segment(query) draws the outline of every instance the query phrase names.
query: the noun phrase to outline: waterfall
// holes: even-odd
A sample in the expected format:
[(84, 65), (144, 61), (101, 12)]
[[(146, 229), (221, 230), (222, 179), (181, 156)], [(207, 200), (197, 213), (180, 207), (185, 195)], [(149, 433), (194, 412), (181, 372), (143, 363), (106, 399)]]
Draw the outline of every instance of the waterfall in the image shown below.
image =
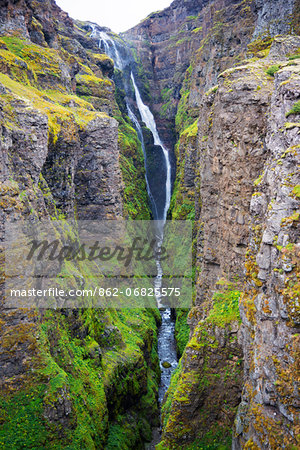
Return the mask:
[[(133, 85), (138, 109), (142, 120), (145, 124), (152, 134), (155, 146), (161, 147), (165, 165), (165, 170), (158, 173), (165, 177), (165, 198), (162, 204), (163, 208), (163, 215), (159, 208), (151, 192), (151, 188), (147, 174), (147, 154), (141, 125), (134, 112), (128, 102), (129, 92), (126, 93), (128, 97), (125, 99), (128, 115), (136, 130), (143, 149), (146, 172), (146, 180), (147, 190), (151, 203), (156, 225), (157, 250), (156, 259), (157, 275), (154, 282), (154, 287), (160, 289), (162, 285), (163, 272), (160, 259), (160, 247), (162, 246), (164, 235), (164, 228), (171, 199), (171, 165), (169, 152), (162, 142), (158, 132), (154, 117), (148, 106), (144, 104), (133, 73), (131, 69), (130, 79)], [(159, 402), (162, 403), (165, 393), (169, 386), (172, 373), (178, 364), (175, 337), (175, 323), (170, 308), (163, 305), (162, 300), (160, 296), (156, 296), (157, 305), (160, 310), (162, 321), (158, 335), (158, 353), (160, 361), (161, 375), (161, 381), (159, 389)], [(108, 34), (103, 31), (96, 31), (93, 27), (93, 36), (99, 36), (99, 47), (103, 49), (114, 61), (116, 68), (123, 71), (123, 75), (128, 67), (130, 70), (134, 60), (129, 49), (124, 45), (124, 59), (117, 48), (122, 44), (116, 44)]]
[(150, 199), (155, 217), (158, 217), (158, 212), (157, 208), (156, 203), (150, 189), (149, 183), (147, 175), (147, 158), (145, 144), (142, 129), (138, 120), (134, 113), (127, 102), (126, 101), (127, 112), (128, 110), (128, 115), (130, 119), (134, 124), (138, 135), (138, 137), (141, 143), (144, 156), (144, 161), (146, 173), (145, 177), (147, 189), (147, 192)]
[(113, 60), (117, 69), (122, 70), (123, 68), (122, 60), (117, 49), (117, 47), (113, 39), (111, 39), (109, 35), (103, 31), (100, 31), (99, 34), (100, 42), (99, 40), (99, 45), (100, 49), (103, 42), (104, 49), (106, 54), (108, 54)]
[[(162, 221), (162, 229), (166, 220), (168, 210), (170, 206), (171, 196), (171, 165), (168, 151), (162, 142), (158, 132), (154, 117), (150, 109), (143, 101), (132, 71), (131, 72), (131, 79), (134, 89), (138, 109), (142, 120), (153, 135), (154, 144), (162, 149), (164, 157), (166, 169), (166, 181), (165, 183), (166, 191), (164, 203), (163, 217), (159, 217), (158, 209), (154, 197), (151, 192), (150, 185), (147, 175), (147, 157), (143, 135), (140, 123), (129, 105), (128, 100), (126, 103), (129, 117), (133, 122), (143, 149), (145, 163), (147, 191), (152, 205), (155, 218)], [(114, 61), (116, 68), (123, 71), (125, 67), (130, 66), (130, 56), (126, 62), (121, 56), (115, 41), (104, 31), (96, 31), (94, 27), (93, 28), (92, 36), (99, 36), (99, 47), (104, 49), (104, 50)], [(127, 53), (131, 51), (128, 48)]]
[(134, 87), (136, 98), (137, 104), (142, 120), (146, 125), (147, 127), (152, 133), (154, 139), (154, 143), (162, 148), (165, 159), (167, 172), (166, 177), (166, 195), (164, 209), (164, 214), (163, 221), (165, 222), (167, 215), (168, 210), (170, 206), (171, 194), (171, 166), (170, 162), (169, 153), (163, 144), (159, 136), (153, 114), (151, 112), (148, 106), (143, 103), (140, 93), (135, 81), (133, 73), (131, 71), (131, 79)]

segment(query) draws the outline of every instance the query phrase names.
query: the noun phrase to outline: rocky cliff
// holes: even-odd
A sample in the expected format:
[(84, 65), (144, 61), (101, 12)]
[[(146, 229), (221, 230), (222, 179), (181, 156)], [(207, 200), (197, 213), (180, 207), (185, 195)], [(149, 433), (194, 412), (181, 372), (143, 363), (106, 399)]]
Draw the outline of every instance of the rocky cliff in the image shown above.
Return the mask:
[[(113, 61), (100, 51), (97, 42), (90, 38), (92, 28), (89, 24), (76, 23), (52, 1), (1, 1), (0, 26), (0, 168), (0, 210), (2, 243), (5, 220), (34, 222), (39, 219), (59, 223), (68, 229), (68, 220), (87, 219), (150, 218), (146, 189), (142, 149), (131, 123), (120, 111), (116, 102), (114, 82), (109, 77), (113, 72)], [(0, 446), (5, 449), (18, 448), (113, 448), (114, 442), (120, 442), (121, 448), (142, 448), (144, 440), (151, 440), (151, 426), (158, 424), (157, 394), (159, 371), (156, 349), (156, 332), (160, 317), (157, 311), (73, 310), (7, 310), (4, 306), (4, 261), (1, 255), (1, 277), (0, 362), (1, 380), (0, 403)], [(65, 287), (87, 288), (97, 282), (99, 269), (94, 264), (66, 262), (61, 269)]]
[(299, 374), (296, 364), (298, 292), (297, 267), (299, 232), (297, 187), (300, 181), (296, 169), (299, 159), (297, 117), (299, 94), (299, 37), (299, 2), (221, 1), (174, 1), (168, 9), (154, 14), (124, 35), (135, 46), (148, 75), (153, 96), (153, 106), (168, 139), (168, 126), (176, 129), (177, 174), (171, 206), (172, 219), (196, 218), (194, 260), (196, 268), (195, 283), (195, 306), (187, 318), (191, 328), (190, 339), (163, 406), (163, 440), (158, 448), (209, 448), (230, 447), (232, 427), (235, 413), (234, 448), (297, 448), (299, 412), (297, 385)]
[[(299, 46), (299, 38), (275, 38), (269, 56), (226, 71), (220, 75), (217, 88), (208, 91), (203, 100), (202, 116), (198, 122), (197, 160), (199, 165), (196, 206), (199, 212), (198, 251), (197, 307), (189, 314), (189, 322), (194, 332), (182, 359), (182, 370), (171, 398), (165, 405), (164, 445), (176, 448), (190, 441), (203, 445), (210, 445), (216, 436), (209, 428), (218, 430), (217, 439), (226, 445), (226, 435), (230, 437), (230, 428), (243, 386), (243, 399), (237, 415), (235, 429), (235, 448), (278, 448), (278, 441), (283, 448), (296, 444), (299, 414), (296, 397), (298, 375), (295, 336), (298, 325), (297, 262), (299, 235), (297, 231), (299, 200), (296, 193), (299, 177), (296, 168), (299, 161), (299, 138), (295, 123), (289, 123), (287, 118), (299, 96), (299, 64), (284, 57), (284, 53), (292, 54)], [(240, 296), (242, 327), (238, 328), (239, 315), (235, 308), (236, 300)], [(261, 193), (260, 188), (265, 176), (271, 177), (267, 188)], [(278, 63), (275, 77), (268, 75), (268, 69)], [(241, 376), (241, 349), (244, 353), (244, 380)], [(184, 133), (181, 139), (181, 149), (186, 138)], [(283, 364), (289, 364), (288, 376)], [(180, 396), (180, 392), (189, 391), (189, 395)], [(294, 397), (284, 389), (295, 392)], [(192, 136), (190, 144), (196, 141)]]

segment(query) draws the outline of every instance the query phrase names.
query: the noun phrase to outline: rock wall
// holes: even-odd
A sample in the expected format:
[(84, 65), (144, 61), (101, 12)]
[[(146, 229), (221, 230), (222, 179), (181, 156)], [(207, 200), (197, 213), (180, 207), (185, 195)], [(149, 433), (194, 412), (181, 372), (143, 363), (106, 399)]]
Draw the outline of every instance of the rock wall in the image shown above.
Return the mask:
[[(251, 443), (254, 448), (287, 448), (299, 445), (299, 366), (299, 343), (298, 338), (299, 324), (299, 196), (298, 192), (299, 178), (296, 168), (299, 163), (299, 134), (297, 122), (300, 113), (288, 115), (295, 103), (299, 99), (300, 89), (299, 64), (285, 64), (275, 75), (268, 117), (266, 121), (267, 131), (265, 141), (268, 157), (256, 185), (255, 192), (251, 198), (250, 211), (251, 238), (246, 261), (247, 277), (245, 294), (241, 307), (243, 323), (243, 346), (245, 354), (245, 374), (243, 396), (235, 424), (234, 448), (243, 448)], [(290, 40), (276, 39), (272, 55), (277, 55), (280, 51), (280, 46), (287, 45)], [(299, 37), (295, 42), (296, 46), (300, 43)]]
[[(218, 73), (232, 66), (244, 52), (252, 34), (255, 17), (247, 2), (233, 2), (232, 0), (194, 1), (182, 2), (174, 1), (169, 8), (151, 15), (138, 25), (124, 34), (125, 39), (133, 44), (149, 81), (152, 100), (152, 108), (156, 114), (156, 118), (165, 141), (171, 147), (174, 142), (174, 121), (179, 101), (187, 94), (182, 88), (187, 69), (190, 75), (192, 70), (195, 95), (190, 97), (191, 102), (209, 87), (215, 83)], [(195, 100), (191, 110), (196, 118), (199, 113)], [(182, 131), (181, 123), (176, 123), (178, 132)], [(194, 64), (195, 59), (199, 59), (199, 65)]]
[(291, 23), (296, 4), (296, 0), (289, 0), (283, 4), (281, 0), (270, 1), (256, 0), (254, 8), (255, 7), (257, 15), (257, 20), (255, 29), (253, 37), (256, 38), (265, 33), (270, 34), (273, 36), (279, 34), (288, 34), (291, 30)]
[[(178, 173), (179, 183), (175, 195), (181, 206), (173, 200), (174, 219), (191, 209), (191, 196), (188, 191), (191, 176), (194, 172), (195, 211), (198, 237), (196, 261), (198, 272), (196, 287), (196, 306), (189, 315), (192, 334), (181, 361), (181, 368), (164, 406), (164, 422), (162, 448), (179, 448), (185, 445), (211, 445), (215, 438), (220, 445), (230, 445), (230, 429), (243, 388), (243, 398), (236, 420), (234, 448), (275, 448), (279, 441), (281, 446), (297, 445), (299, 411), (296, 399), (289, 392), (295, 392), (297, 383), (296, 352), (297, 314), (298, 309), (296, 287), (288, 292), (294, 282), (297, 287), (297, 244), (299, 237), (297, 230), (299, 201), (296, 197), (298, 175), (295, 169), (299, 156), (298, 145), (297, 116), (291, 115), (296, 122), (289, 123), (286, 117), (299, 97), (299, 64), (297, 59), (289, 61), (286, 55), (294, 54), (299, 45), (299, 38), (295, 37), (274, 38), (268, 57), (253, 60), (224, 72), (218, 77), (218, 85), (202, 96), (202, 113), (197, 123), (190, 126), (181, 135), (178, 154), (184, 165)], [(242, 326), (239, 331), (235, 324), (239, 316), (234, 316), (236, 292), (241, 293), (240, 302)], [(241, 376), (241, 347), (244, 353), (244, 381)], [(293, 274), (287, 282), (282, 265)], [(268, 75), (268, 69), (275, 66), (275, 77)], [(258, 191), (269, 175), (268, 187)], [(233, 375), (222, 379), (224, 368)], [(214, 348), (219, 356), (217, 362), (213, 360)], [(221, 378), (216, 382), (212, 375), (217, 373)], [(229, 327), (225, 320), (230, 310)], [(289, 364), (290, 369), (287, 376), (285, 364)], [(222, 397), (229, 392), (230, 400)], [(245, 287), (245, 260), (247, 271)], [(286, 294), (290, 300), (283, 300)]]
[[(242, 395), (242, 402), (236, 419), (234, 443), (235, 448), (276, 448), (276, 435), (281, 446), (297, 446), (299, 411), (293, 396), (291, 400), (287, 386), (296, 386), (297, 374), (293, 325), (283, 325), (286, 353), (274, 334), (280, 322), (275, 317), (271, 323), (264, 317), (263, 304), (253, 299), (258, 293), (252, 293), (249, 301), (249, 264), (253, 268), (253, 258), (263, 265), (259, 277), (265, 276), (267, 281), (271, 270), (268, 260), (282, 257), (270, 249), (271, 242), (261, 249), (252, 250), (254, 232), (256, 245), (260, 243), (258, 231), (273, 226), (266, 216), (276, 200), (271, 198), (273, 185), (269, 187), (268, 199), (264, 199), (264, 212), (251, 209), (260, 198), (257, 188), (273, 156), (276, 130), (286, 136), (275, 145), (283, 156), (289, 147), (289, 132), (298, 140), (297, 116), (289, 115), (292, 105), (297, 105), (299, 90), (297, 85), (299, 44), (297, 37), (273, 37), (281, 33), (298, 33), (298, 2), (213, 1), (208, 2), (175, 2), (167, 9), (149, 16), (146, 20), (125, 34), (135, 47), (149, 77), (154, 109), (161, 119), (161, 127), (166, 129), (175, 114), (177, 173), (171, 205), (172, 219), (196, 219), (194, 232), (195, 306), (187, 318), (191, 328), (190, 339), (163, 405), (163, 434), (160, 448), (205, 448), (215, 444), (230, 446), (233, 421)], [(276, 180), (277, 185), (290, 180), (289, 188), (277, 198), (277, 208), (283, 216), (275, 222), (290, 220), (293, 231), (285, 241), (284, 248), (289, 241), (295, 250), (289, 256), (288, 271), (294, 267), (290, 287), (281, 289), (286, 293), (291, 289), (291, 310), (298, 308), (296, 300), (298, 288), (292, 289), (293, 283), (297, 283), (297, 254), (295, 228), (298, 223), (296, 208), (297, 177), (295, 171), (290, 178), (282, 172)], [(285, 369), (275, 359), (289, 361), (292, 366), (291, 373), (283, 380)], [(280, 386), (268, 412), (271, 386)], [(274, 293), (263, 284), (259, 288), (270, 301)], [(281, 123), (273, 116), (274, 104), (281, 111)], [(242, 324), (235, 334), (230, 331), (241, 316)], [(290, 98), (290, 104), (275, 92), (283, 90), (286, 85), (285, 99)], [(224, 390), (220, 390), (214, 376), (219, 373)], [(273, 409), (279, 421), (267, 423)], [(223, 373), (230, 367), (233, 379), (223, 378)], [(299, 155), (297, 143), (291, 144), (296, 159)], [(236, 297), (240, 299), (241, 314), (236, 313)], [(242, 369), (241, 348), (244, 353), (244, 380), (241, 375)], [(272, 289), (277, 290), (283, 281), (275, 280)], [(250, 284), (263, 283), (256, 275)], [(230, 392), (230, 402), (221, 395)], [(214, 362), (215, 347), (220, 357)], [(262, 374), (267, 359), (270, 367)], [(290, 159), (290, 171), (297, 161)], [(284, 315), (277, 304), (277, 316)], [(274, 265), (276, 274), (283, 269)], [(255, 314), (255, 324), (248, 322)], [(289, 419), (291, 432), (287, 432)], [(228, 407), (223, 411), (225, 400)]]
[[(74, 21), (51, 1), (1, 1), (0, 37), (0, 241), (2, 246), (5, 220), (36, 222), (41, 219), (60, 224), (70, 230), (70, 219), (95, 220), (125, 218), (150, 218), (145, 181), (142, 149), (131, 123), (120, 111), (115, 100), (115, 85), (109, 76), (113, 73), (113, 61), (100, 51), (97, 41), (91, 37), (92, 27), (88, 24)], [(123, 448), (142, 447), (144, 442), (151, 439), (151, 426), (158, 425), (158, 407), (157, 400), (159, 369), (156, 351), (156, 332), (160, 317), (157, 311), (125, 311), (81, 309), (35, 310), (9, 310), (5, 308), (5, 265), (1, 251), (0, 356), (0, 448), (41, 447), (106, 448), (118, 441)], [(99, 284), (99, 268), (87, 262), (66, 262), (61, 269), (66, 289), (73, 287), (84, 289)]]

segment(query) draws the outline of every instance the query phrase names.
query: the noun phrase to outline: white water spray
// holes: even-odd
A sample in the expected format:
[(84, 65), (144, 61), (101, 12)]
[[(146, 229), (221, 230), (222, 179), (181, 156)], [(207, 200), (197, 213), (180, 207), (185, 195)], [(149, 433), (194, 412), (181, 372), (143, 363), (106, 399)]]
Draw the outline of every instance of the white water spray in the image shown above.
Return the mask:
[[(145, 170), (146, 170), (147, 164), (147, 158), (146, 151), (143, 134), (142, 129), (138, 120), (128, 103), (126, 103), (127, 108), (128, 112), (128, 115), (131, 120), (135, 125), (138, 135), (138, 137), (141, 143), (143, 151), (144, 157)], [(156, 203), (150, 189), (148, 178), (146, 173), (145, 177), (147, 189), (147, 192), (151, 202), (156, 215), (156, 217), (158, 217), (158, 213)]]
[(116, 45), (114, 41), (108, 34), (101, 30), (98, 34), (100, 39), (99, 43), (99, 47), (101, 47), (101, 43), (103, 43), (104, 48), (105, 52), (109, 56), (114, 60), (115, 66), (117, 69), (122, 70), (123, 68), (122, 60)]
[(165, 158), (166, 166), (166, 196), (164, 210), (163, 222), (166, 222), (167, 213), (170, 206), (171, 196), (171, 166), (170, 162), (169, 153), (163, 144), (159, 136), (154, 118), (154, 117), (148, 106), (143, 103), (140, 93), (135, 81), (133, 73), (131, 73), (131, 79), (134, 87), (136, 98), (137, 104), (142, 120), (150, 130), (154, 138), (154, 144), (161, 147)]

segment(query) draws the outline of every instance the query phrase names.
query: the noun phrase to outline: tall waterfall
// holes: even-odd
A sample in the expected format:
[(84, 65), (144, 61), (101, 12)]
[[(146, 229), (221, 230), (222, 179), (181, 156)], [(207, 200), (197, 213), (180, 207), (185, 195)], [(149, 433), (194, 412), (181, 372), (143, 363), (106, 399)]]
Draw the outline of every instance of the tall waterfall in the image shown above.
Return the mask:
[[(162, 245), (164, 233), (164, 228), (171, 199), (171, 165), (169, 152), (163, 144), (158, 132), (154, 117), (148, 106), (144, 104), (138, 87), (131, 68), (134, 61), (129, 47), (125, 52), (122, 45), (122, 52), (126, 56), (122, 57), (118, 49), (119, 43), (117, 45), (114, 41), (106, 32), (93, 30), (93, 35), (99, 37), (99, 45), (114, 61), (116, 68), (124, 72), (130, 73), (130, 79), (134, 88), (137, 106), (142, 120), (145, 124), (152, 134), (155, 146), (161, 148), (164, 160), (165, 170), (161, 170), (158, 176), (163, 173), (165, 178), (165, 197), (161, 205), (156, 204), (155, 196), (152, 194), (149, 180), (147, 174), (147, 153), (142, 128), (134, 112), (130, 106), (128, 97), (126, 99), (126, 105), (129, 117), (134, 125), (141, 143), (144, 155), (145, 162), (147, 191), (152, 205), (152, 211), (156, 220), (157, 245), (158, 249)], [(160, 296), (156, 296), (157, 304), (161, 311), (162, 322), (159, 330), (158, 339), (158, 355), (160, 360), (161, 376), (161, 381), (159, 389), (159, 402), (162, 403), (165, 393), (169, 386), (173, 370), (177, 367), (178, 363), (175, 336), (175, 322), (170, 308), (165, 308), (163, 304)], [(163, 272), (160, 259), (159, 252), (157, 252), (156, 260), (157, 274), (154, 283), (154, 287), (160, 289), (162, 285)], [(158, 152), (156, 157), (162, 158), (161, 153)], [(158, 207), (163, 205), (163, 213), (161, 208)], [(129, 97), (129, 92), (125, 92)]]
[[(147, 157), (144, 139), (142, 129), (138, 120), (134, 113), (127, 102), (126, 105), (128, 113), (128, 115), (130, 119), (134, 124), (138, 135), (138, 137), (141, 143), (143, 151), (145, 164), (145, 169), (147, 169)], [(158, 212), (155, 200), (152, 194), (149, 183), (147, 175), (147, 171), (146, 170), (145, 181), (146, 179), (147, 192), (150, 199), (155, 217), (158, 217)]]
[(131, 79), (134, 87), (136, 98), (137, 104), (141, 117), (143, 121), (147, 127), (152, 133), (154, 139), (154, 143), (162, 148), (164, 154), (166, 165), (167, 176), (166, 177), (166, 196), (164, 210), (164, 214), (163, 221), (167, 220), (166, 219), (168, 210), (170, 206), (171, 194), (171, 166), (170, 162), (169, 153), (163, 144), (159, 136), (153, 114), (151, 112), (148, 106), (143, 103), (140, 93), (135, 81), (133, 73), (131, 71)]
[(120, 56), (115, 43), (113, 39), (111, 39), (109, 35), (103, 31), (101, 31), (100, 33), (99, 31), (99, 36), (100, 40), (99, 44), (100, 48), (102, 42), (106, 53), (107, 54), (113, 59), (115, 66), (117, 69), (122, 70), (123, 68), (122, 60)]
[[(160, 213), (150, 186), (149, 180), (147, 176), (147, 155), (141, 126), (137, 118), (129, 104), (128, 99), (126, 101), (128, 115), (135, 127), (142, 146), (144, 155), (146, 172), (146, 181), (148, 194), (152, 205), (152, 208), (155, 219), (161, 221), (163, 226), (166, 220), (171, 198), (171, 166), (169, 152), (163, 144), (158, 132), (154, 117), (148, 106), (144, 104), (138, 87), (132, 71), (131, 72), (131, 79), (134, 89), (138, 109), (142, 120), (151, 132), (154, 140), (154, 144), (162, 149), (166, 169), (165, 192), (165, 198), (163, 204), (163, 214)], [(104, 49), (104, 50), (114, 61), (116, 69), (121, 70), (131, 66), (133, 59), (130, 49), (127, 49), (127, 53), (131, 53), (129, 57), (123, 58), (118, 50), (118, 46), (114, 40), (104, 31), (97, 31), (93, 27), (93, 37), (97, 36), (99, 39), (99, 47)], [(131, 65), (130, 62), (130, 56), (131, 58)]]

